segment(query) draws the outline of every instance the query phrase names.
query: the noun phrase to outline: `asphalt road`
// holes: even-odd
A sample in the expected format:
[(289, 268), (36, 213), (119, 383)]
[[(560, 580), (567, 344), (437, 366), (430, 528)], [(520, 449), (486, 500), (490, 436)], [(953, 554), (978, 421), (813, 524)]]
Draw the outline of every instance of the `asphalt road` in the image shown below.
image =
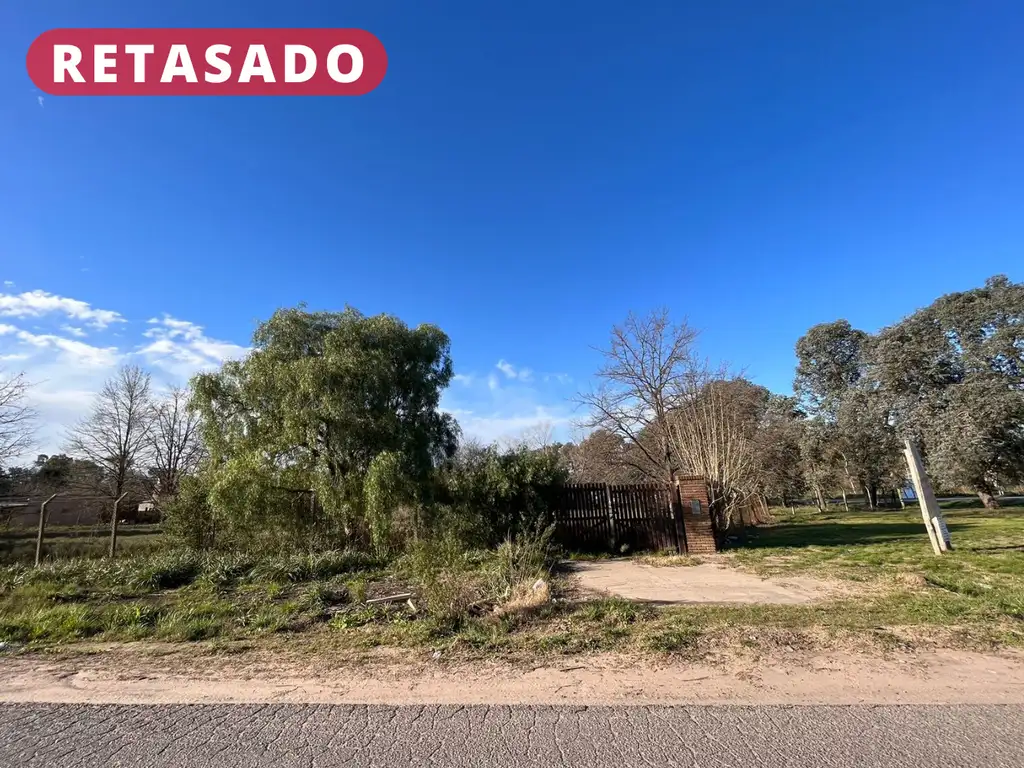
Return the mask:
[(0, 766), (90, 767), (159, 766), (190, 768), (258, 766), (318, 768), (324, 766), (584, 766), (591, 768), (646, 766), (814, 767), (959, 766), (1024, 766), (1024, 706), (691, 707), (653, 706), (622, 707), (435, 706), (191, 705), (169, 706), (0, 704)]

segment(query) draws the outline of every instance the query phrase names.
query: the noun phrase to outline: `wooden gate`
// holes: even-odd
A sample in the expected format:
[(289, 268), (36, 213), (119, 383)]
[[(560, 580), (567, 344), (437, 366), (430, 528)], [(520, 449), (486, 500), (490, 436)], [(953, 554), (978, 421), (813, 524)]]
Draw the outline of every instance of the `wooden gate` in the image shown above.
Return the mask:
[[(573, 551), (621, 553), (639, 551), (708, 551), (705, 530), (710, 534), (710, 521), (702, 478), (687, 478), (672, 484), (649, 483), (645, 484), (615, 485), (596, 483), (567, 485), (561, 489), (555, 508), (556, 535), (562, 545)], [(713, 536), (709, 550), (714, 551)], [(694, 539), (688, 547), (688, 538)]]

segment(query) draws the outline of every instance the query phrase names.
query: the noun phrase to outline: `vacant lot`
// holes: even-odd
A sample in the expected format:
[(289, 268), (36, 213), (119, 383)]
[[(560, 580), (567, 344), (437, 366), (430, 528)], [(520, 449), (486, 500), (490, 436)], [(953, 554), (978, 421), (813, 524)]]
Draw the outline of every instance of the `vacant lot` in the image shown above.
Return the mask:
[[(858, 643), (891, 648), (939, 646), (985, 648), (1024, 646), (1024, 509), (1018, 507), (992, 512), (973, 509), (950, 510), (947, 516), (956, 551), (940, 558), (932, 555), (918, 512), (845, 513), (781, 512), (776, 525), (749, 532), (746, 541), (714, 559), (717, 564), (782, 581), (799, 574), (839, 586), (821, 599), (793, 604), (695, 604), (665, 607), (619, 598), (586, 599), (570, 571), (558, 570), (537, 590), (514, 591), (538, 564), (515, 550), (469, 553), (427, 548), (390, 562), (347, 552), (272, 558), (201, 555), (175, 552), (119, 558), (115, 561), (80, 559), (53, 562), (38, 570), (22, 565), (0, 569), (0, 640), (36, 647), (84, 641), (171, 640), (282, 647), (302, 633), (300, 646), (330, 652), (389, 646), (464, 654), (559, 654), (596, 651), (671, 652), (703, 657), (738, 646), (759, 652), (775, 649), (821, 649)], [(372, 599), (407, 594), (413, 596), (375, 604)], [(664, 565), (685, 572), (690, 565)]]
[[(109, 548), (109, 527), (105, 525), (84, 526), (51, 526), (47, 528), (41, 557), (46, 560), (63, 560), (73, 558), (95, 558), (107, 556)], [(122, 556), (153, 554), (167, 549), (167, 544), (158, 525), (149, 524), (121, 525), (118, 535), (118, 553)], [(0, 563), (6, 564), (19, 563), (29, 564), (34, 562), (37, 534), (36, 528), (10, 528), (0, 530)]]

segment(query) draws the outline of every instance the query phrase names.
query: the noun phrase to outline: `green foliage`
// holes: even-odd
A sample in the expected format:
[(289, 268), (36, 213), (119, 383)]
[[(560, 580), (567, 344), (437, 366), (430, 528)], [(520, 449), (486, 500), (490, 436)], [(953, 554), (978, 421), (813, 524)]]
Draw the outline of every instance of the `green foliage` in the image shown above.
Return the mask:
[(968, 487), (976, 491), (988, 504), (1001, 487), (1024, 479), (1024, 283), (1013, 283), (1004, 276), (991, 277), (982, 288), (946, 295), (898, 323), (881, 331), (873, 342), (870, 355), (872, 376), (902, 431), (921, 440), (934, 481), (949, 488)]
[(211, 548), (215, 545), (217, 528), (213, 510), (209, 502), (209, 489), (206, 476), (200, 475), (186, 477), (181, 480), (177, 495), (165, 503), (163, 509), (163, 528), (168, 537), (174, 542), (190, 549), (203, 550)]
[(443, 518), (443, 524), (459, 526), (472, 543), (482, 546), (496, 546), (507, 538), (544, 529), (550, 524), (552, 504), (558, 489), (567, 480), (567, 470), (558, 452), (550, 450), (533, 450), (523, 447), (502, 451), (492, 446), (486, 447), (468, 446), (461, 450), (454, 461), (445, 468), (442, 474), (442, 496), (450, 506), (448, 518)]
[(172, 552), (141, 560), (126, 581), (127, 587), (139, 591), (153, 591), (178, 588), (193, 583), (203, 570), (203, 564), (199, 556), (190, 552)]
[(831, 323), (824, 323), (814, 326), (796, 342), (796, 355), (798, 359), (794, 388), (811, 415), (834, 415), (847, 391), (861, 380), (864, 368), (864, 350), (869, 337), (865, 332), (852, 328), (847, 320), (838, 320)]
[[(411, 329), (389, 314), (367, 317), (350, 308), (341, 313), (307, 312), (301, 308), (279, 310), (254, 332), (254, 351), (243, 361), (226, 363), (219, 373), (197, 375), (193, 383), (193, 403), (201, 413), (211, 459), (209, 503), (237, 531), (269, 530), (292, 541), (349, 542), (357, 545), (363, 533), (364, 481), (377, 455), (392, 453), (401, 472), (415, 486), (424, 486), (434, 466), (453, 453), (458, 428), (451, 416), (438, 411), (440, 395), (453, 376), (447, 335), (427, 324)], [(383, 533), (384, 518), (376, 518), (377, 534)], [(310, 503), (309, 490), (316, 491), (316, 503)]]
[(889, 407), (870, 375), (868, 354), (873, 340), (865, 332), (852, 328), (846, 320), (814, 326), (796, 343), (798, 363), (794, 387), (808, 413), (814, 417), (800, 442), (805, 476), (811, 485), (821, 491), (830, 491), (840, 486), (852, 491), (857, 486), (865, 491), (870, 505), (874, 508), (879, 486), (901, 487), (906, 473)]
[(393, 526), (394, 517), (399, 504), (403, 499), (403, 477), (400, 457), (391, 451), (379, 454), (371, 461), (364, 485), (364, 500), (366, 520), (374, 552), (379, 556), (386, 556), (392, 548)]

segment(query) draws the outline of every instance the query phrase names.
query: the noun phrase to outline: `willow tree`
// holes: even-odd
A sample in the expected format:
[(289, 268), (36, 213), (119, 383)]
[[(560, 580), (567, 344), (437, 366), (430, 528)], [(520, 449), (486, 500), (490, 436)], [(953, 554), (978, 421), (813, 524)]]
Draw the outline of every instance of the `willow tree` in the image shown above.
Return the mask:
[(252, 529), (264, 525), (288, 528), (302, 535), (318, 528), (321, 534), (351, 537), (364, 532), (364, 481), (376, 457), (387, 452), (411, 483), (424, 482), (432, 467), (456, 450), (457, 426), (451, 416), (438, 410), (441, 393), (453, 376), (448, 337), (432, 324), (412, 328), (391, 315), (366, 316), (351, 307), (342, 312), (308, 312), (302, 307), (279, 310), (255, 331), (252, 351), (244, 360), (227, 362), (218, 373), (200, 374), (192, 380), (193, 404), (201, 414), (210, 463), (208, 471), (211, 507), (232, 526)]

